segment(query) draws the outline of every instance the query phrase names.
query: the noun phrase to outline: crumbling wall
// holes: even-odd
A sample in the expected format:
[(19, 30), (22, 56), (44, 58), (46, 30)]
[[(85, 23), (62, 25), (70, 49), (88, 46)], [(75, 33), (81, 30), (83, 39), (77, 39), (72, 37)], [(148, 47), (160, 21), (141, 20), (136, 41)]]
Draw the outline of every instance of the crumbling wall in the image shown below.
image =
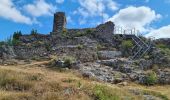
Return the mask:
[(114, 26), (115, 26), (113, 22), (107, 22), (104, 24), (102, 24), (96, 27), (96, 30), (94, 34), (95, 36), (99, 41), (108, 43), (112, 44), (113, 40), (114, 30)]
[(52, 53), (57, 55), (60, 56), (70, 56), (74, 57), (78, 60), (82, 62), (91, 62), (97, 60), (97, 52), (96, 48), (92, 47), (88, 46), (90, 47), (85, 46), (81, 48), (78, 46), (73, 45), (70, 45), (66, 46), (54, 47)]
[(23, 35), (19, 37), (19, 41), (23, 43), (32, 43), (36, 41), (41, 41), (46, 42), (50, 41), (51, 37), (50, 35), (38, 34), (34, 35)]
[(32, 47), (19, 46), (17, 47), (14, 48), (15, 55), (16, 53), (17, 58), (22, 59), (30, 59), (36, 57), (43, 57), (47, 56), (47, 51), (46, 47), (42, 46), (36, 47)]

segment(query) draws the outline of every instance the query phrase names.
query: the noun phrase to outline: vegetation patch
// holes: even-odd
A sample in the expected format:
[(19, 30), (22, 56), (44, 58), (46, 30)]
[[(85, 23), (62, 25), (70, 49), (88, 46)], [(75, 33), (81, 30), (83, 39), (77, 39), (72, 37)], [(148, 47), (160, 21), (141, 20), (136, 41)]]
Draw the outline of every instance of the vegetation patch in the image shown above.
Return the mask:
[(10, 90), (23, 91), (29, 90), (33, 85), (33, 82), (31, 81), (39, 80), (39, 75), (32, 75), (24, 73), (17, 72), (10, 70), (0, 69), (0, 89), (6, 90)]
[(157, 75), (154, 71), (150, 71), (149, 73), (148, 71), (146, 78), (146, 82), (144, 82), (148, 85), (152, 85), (156, 84), (156, 83), (158, 79)]
[(113, 93), (115, 92), (110, 91), (110, 89), (108, 87), (99, 85), (96, 85), (94, 88), (93, 93), (94, 91), (94, 94), (95, 100), (120, 100), (120, 96), (116, 94)]

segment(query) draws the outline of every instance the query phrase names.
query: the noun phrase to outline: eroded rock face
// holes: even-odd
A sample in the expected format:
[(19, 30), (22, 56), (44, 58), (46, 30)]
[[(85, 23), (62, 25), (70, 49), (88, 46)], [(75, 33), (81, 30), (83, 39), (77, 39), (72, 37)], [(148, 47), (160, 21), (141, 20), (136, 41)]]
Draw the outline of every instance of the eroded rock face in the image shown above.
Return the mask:
[(66, 55), (67, 56), (71, 56), (82, 62), (92, 62), (96, 60), (97, 60), (97, 55), (96, 48), (94, 47), (88, 46), (90, 47), (85, 46), (81, 45), (83, 46), (75, 45), (66, 45), (68, 46), (63, 46), (52, 48), (54, 50), (50, 52), (52, 52), (52, 53), (57, 55), (60, 56)]
[(151, 61), (152, 59), (153, 63), (159, 65), (161, 67), (170, 67), (170, 57), (163, 53), (162, 52), (160, 49), (155, 49), (151, 54), (151, 58), (152, 56)]
[(150, 60), (140, 59), (138, 63), (139, 63), (139, 68), (142, 70), (147, 70), (151, 69), (151, 68), (153, 64), (152, 60)]
[(110, 67), (98, 64), (99, 63), (87, 63), (85, 64), (81, 64), (80, 71), (84, 77), (93, 78), (98, 80), (101, 81), (112, 83), (118, 83), (122, 82), (126, 80), (128, 80), (128, 79), (127, 75), (117, 71), (115, 71)]
[(98, 55), (99, 59), (113, 59), (117, 57), (121, 57), (122, 55), (123, 54), (119, 51), (110, 51), (104, 50), (106, 51), (98, 51)]
[(162, 70), (161, 69), (158, 73), (158, 83), (163, 84), (170, 84), (170, 71)]
[(12, 59), (16, 57), (15, 52), (14, 54), (13, 46), (3, 45), (0, 49), (0, 58), (5, 60), (10, 59)]

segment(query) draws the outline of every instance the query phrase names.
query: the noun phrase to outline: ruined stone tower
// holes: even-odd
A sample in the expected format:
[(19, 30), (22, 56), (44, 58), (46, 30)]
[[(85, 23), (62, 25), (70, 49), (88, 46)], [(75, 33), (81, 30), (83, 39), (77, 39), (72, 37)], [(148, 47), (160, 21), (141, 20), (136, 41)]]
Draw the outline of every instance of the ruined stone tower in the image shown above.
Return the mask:
[(63, 30), (66, 26), (66, 20), (65, 13), (63, 12), (56, 12), (54, 15), (53, 29), (52, 35), (53, 34), (54, 35), (61, 34)]

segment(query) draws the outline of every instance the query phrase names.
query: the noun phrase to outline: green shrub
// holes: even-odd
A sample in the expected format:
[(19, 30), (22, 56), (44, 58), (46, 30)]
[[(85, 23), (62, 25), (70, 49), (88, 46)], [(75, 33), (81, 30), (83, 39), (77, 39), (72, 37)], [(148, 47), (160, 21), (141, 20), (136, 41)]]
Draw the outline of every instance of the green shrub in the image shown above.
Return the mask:
[(157, 44), (156, 47), (159, 48), (163, 49), (168, 48), (165, 44)]
[(163, 48), (165, 49), (160, 49), (162, 53), (170, 57), (170, 49), (168, 48)]
[(86, 34), (90, 34), (94, 32), (93, 31), (92, 29), (88, 29), (87, 31), (86, 29)]
[(13, 38), (12, 41), (12, 45), (19, 45), (20, 41), (17, 39)]
[(13, 36), (13, 40), (14, 39), (18, 40), (21, 35), (22, 37), (22, 32), (20, 31), (16, 31), (18, 32), (14, 32)]
[(0, 46), (1, 48), (4, 44), (5, 46), (5, 42), (3, 41), (0, 42)]
[(84, 36), (84, 33), (82, 32), (77, 32), (75, 35), (75, 37), (79, 37)]
[(99, 85), (97, 85), (95, 86), (93, 92), (94, 90), (94, 94), (95, 100), (120, 100), (120, 97), (116, 94), (112, 93), (112, 91), (110, 91), (110, 89), (108, 87)]
[(67, 29), (64, 28), (62, 32), (62, 36), (64, 37), (68, 37), (68, 33)]
[(121, 47), (123, 49), (121, 49), (124, 57), (130, 57), (128, 56), (132, 55), (132, 50), (133, 44), (132, 40), (124, 40), (123, 42), (122, 40)]
[(152, 85), (156, 84), (156, 83), (158, 79), (157, 74), (154, 72), (152, 71), (148, 73), (146, 77), (146, 84), (148, 85)]
[(132, 48), (133, 46), (133, 42), (130, 40), (124, 40), (122, 43), (123, 48)]
[(35, 35), (34, 36), (38, 34), (37, 31), (38, 30), (32, 29), (31, 31), (31, 35)]
[(63, 58), (65, 67), (70, 67), (72, 63), (76, 62), (75, 61), (75, 58), (73, 57), (67, 56)]
[(80, 44), (78, 45), (77, 46), (78, 49), (83, 49), (84, 46)]

